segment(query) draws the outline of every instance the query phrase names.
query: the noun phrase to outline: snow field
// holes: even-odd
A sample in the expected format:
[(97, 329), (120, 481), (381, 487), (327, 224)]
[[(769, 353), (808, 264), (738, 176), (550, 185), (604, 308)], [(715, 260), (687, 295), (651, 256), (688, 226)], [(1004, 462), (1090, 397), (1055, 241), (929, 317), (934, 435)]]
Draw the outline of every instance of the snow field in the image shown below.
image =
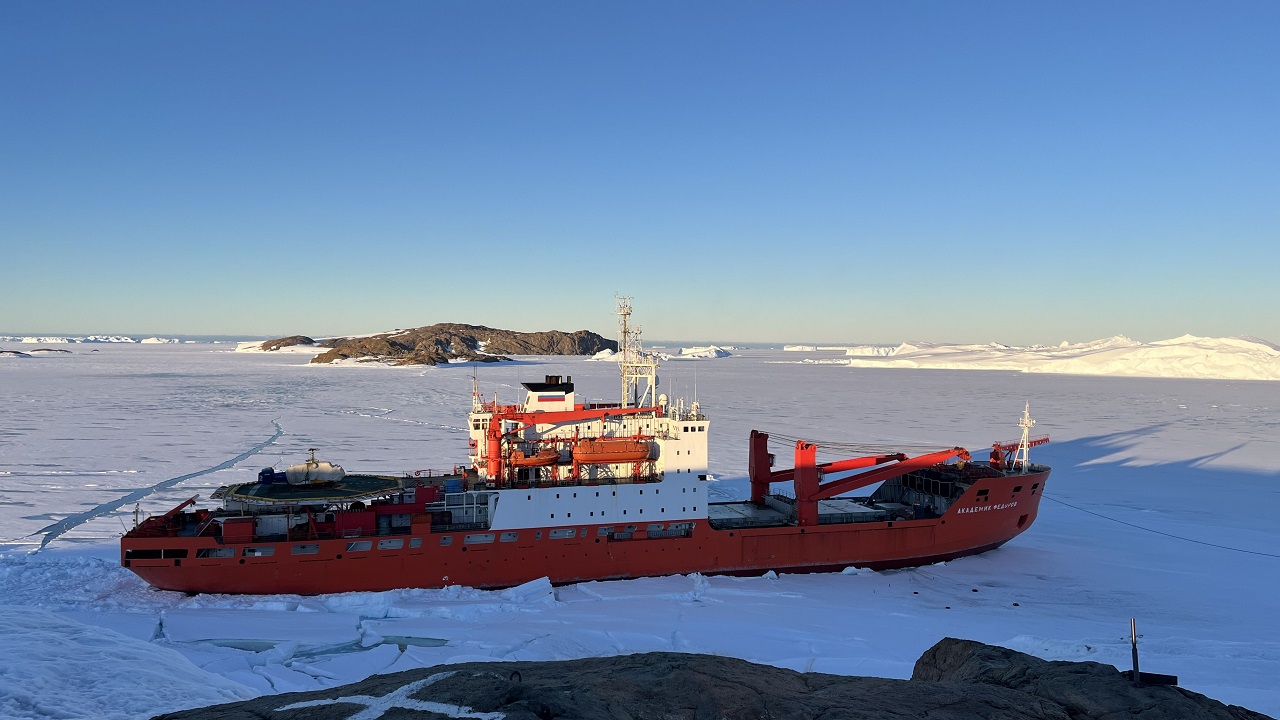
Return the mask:
[[(469, 660), (560, 659), (654, 650), (718, 653), (801, 670), (907, 678), (919, 653), (945, 635), (997, 643), (1043, 657), (1129, 665), (1128, 618), (1137, 617), (1144, 670), (1178, 674), (1184, 687), (1280, 716), (1280, 622), (1273, 616), (1280, 559), (1272, 506), (1280, 494), (1280, 385), (1262, 382), (1080, 377), (1003, 372), (920, 371), (777, 363), (795, 353), (742, 350), (715, 362), (697, 363), (697, 393), (711, 419), (712, 497), (732, 500), (746, 496), (746, 435), (752, 427), (771, 432), (780, 465), (790, 464), (788, 436), (818, 441), (828, 460), (842, 455), (833, 442), (965, 445), (975, 452), (1019, 433), (1014, 424), (1026, 399), (1052, 443), (1033, 450), (1034, 460), (1054, 466), (1036, 525), (1007, 545), (984, 555), (914, 570), (736, 578), (681, 576), (551, 587), (540, 581), (497, 593), (457, 587), (311, 597), (186, 595), (153, 590), (118, 565), (117, 536), (132, 519), (132, 504), (74, 525), (33, 555), (56, 524), (154, 486), (139, 502), (141, 513), (162, 512), (194, 494), (253, 479), (260, 467), (297, 462), (309, 448), (349, 469), (395, 472), (445, 467), (464, 460), (472, 368), (309, 367), (306, 356), (211, 351), (208, 346), (137, 344), (47, 361), (0, 364), (12, 421), (0, 437), (0, 682), (0, 717), (143, 718), (159, 712), (268, 693), (336, 686), (377, 673)], [(550, 374), (573, 375), (582, 400), (614, 398), (617, 367), (575, 358), (528, 358), (478, 369), (482, 391), (514, 401), (519, 382)], [(660, 371), (668, 396), (693, 395), (694, 367), (673, 362)], [(276, 421), (284, 435), (232, 467), (203, 474), (271, 439)]]

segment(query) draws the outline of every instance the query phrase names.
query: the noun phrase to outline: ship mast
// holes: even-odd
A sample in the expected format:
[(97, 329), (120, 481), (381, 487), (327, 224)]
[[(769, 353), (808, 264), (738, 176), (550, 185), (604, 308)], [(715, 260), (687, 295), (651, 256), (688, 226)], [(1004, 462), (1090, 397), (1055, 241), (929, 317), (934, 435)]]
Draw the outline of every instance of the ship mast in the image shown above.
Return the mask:
[(1022, 430), (1022, 434), (1018, 446), (1014, 460), (1015, 466), (1020, 468), (1020, 473), (1025, 475), (1028, 471), (1029, 465), (1029, 449), (1030, 445), (1029, 436), (1029, 431), (1035, 424), (1035, 420), (1030, 417), (1029, 412), (1029, 401), (1024, 408), (1024, 413), (1018, 424)]
[[(615, 295), (617, 306), (616, 313), (619, 319), (619, 347), (621, 358), (619, 363), (621, 379), (621, 407), (635, 407), (657, 404), (656, 392), (658, 363), (655, 356), (642, 350), (641, 327), (630, 325), (630, 317), (632, 310), (630, 296)], [(640, 381), (645, 380), (645, 386), (641, 388)]]

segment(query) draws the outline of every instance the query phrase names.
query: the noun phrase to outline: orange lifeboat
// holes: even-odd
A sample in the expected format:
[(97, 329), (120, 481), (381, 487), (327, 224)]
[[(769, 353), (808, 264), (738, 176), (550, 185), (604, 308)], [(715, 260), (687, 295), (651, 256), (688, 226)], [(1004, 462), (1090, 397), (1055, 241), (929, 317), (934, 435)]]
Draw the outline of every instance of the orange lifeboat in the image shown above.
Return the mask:
[(527, 455), (521, 451), (516, 451), (512, 453), (509, 462), (513, 467), (541, 467), (553, 465), (559, 462), (560, 456), (558, 451), (551, 449), (544, 449), (533, 455)]
[(652, 451), (648, 441), (626, 438), (598, 438), (580, 441), (574, 449), (574, 459), (581, 464), (613, 464), (642, 462), (650, 459)]

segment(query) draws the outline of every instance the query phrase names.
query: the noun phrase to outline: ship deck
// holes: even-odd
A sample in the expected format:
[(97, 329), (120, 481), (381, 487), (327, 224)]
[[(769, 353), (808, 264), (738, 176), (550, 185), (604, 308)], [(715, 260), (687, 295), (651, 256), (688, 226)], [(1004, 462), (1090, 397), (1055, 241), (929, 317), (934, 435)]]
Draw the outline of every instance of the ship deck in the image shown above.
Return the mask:
[(401, 487), (401, 479), (395, 476), (373, 475), (347, 475), (339, 482), (304, 485), (293, 485), (282, 483), (263, 484), (254, 482), (220, 488), (213, 497), (258, 504), (310, 504), (364, 499), (384, 495)]
[[(761, 506), (746, 501), (713, 503), (708, 506), (708, 519), (711, 526), (717, 529), (795, 525), (794, 500), (783, 495), (773, 495), (766, 499), (767, 505)], [(911, 507), (905, 503), (879, 501), (869, 504), (871, 498), (861, 497), (839, 497), (818, 501), (819, 524), (870, 522), (884, 521), (891, 518), (894, 513), (907, 510)]]

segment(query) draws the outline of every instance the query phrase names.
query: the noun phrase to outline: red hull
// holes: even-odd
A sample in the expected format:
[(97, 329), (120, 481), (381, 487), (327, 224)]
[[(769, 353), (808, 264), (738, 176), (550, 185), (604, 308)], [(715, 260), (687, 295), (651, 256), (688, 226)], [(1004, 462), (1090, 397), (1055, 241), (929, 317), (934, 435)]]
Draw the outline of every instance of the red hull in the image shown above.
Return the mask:
[[(210, 537), (184, 538), (132, 537), (122, 541), (122, 563), (157, 588), (195, 593), (313, 594), (462, 585), (483, 588), (507, 587), (543, 577), (557, 583), (689, 573), (742, 574), (767, 571), (820, 572), (854, 566), (881, 569), (915, 566), (983, 552), (998, 547), (1028, 528), (1035, 520), (1048, 471), (981, 479), (941, 517), (932, 519), (716, 530), (704, 519), (694, 521), (692, 530), (684, 536), (647, 537), (644, 524), (626, 541), (601, 536), (599, 524), (574, 525), (572, 538), (553, 537), (553, 530), (565, 534), (566, 525), (508, 531), (434, 533), (416, 524), (410, 534), (357, 539), (225, 545)], [(234, 557), (201, 559), (199, 550), (235, 548)], [(128, 551), (158, 551), (163, 559), (125, 559)], [(244, 548), (273, 548), (271, 556), (245, 556)], [(399, 539), (403, 547), (379, 549), (380, 540), (394, 546)], [(301, 547), (309, 554), (292, 554)]]

